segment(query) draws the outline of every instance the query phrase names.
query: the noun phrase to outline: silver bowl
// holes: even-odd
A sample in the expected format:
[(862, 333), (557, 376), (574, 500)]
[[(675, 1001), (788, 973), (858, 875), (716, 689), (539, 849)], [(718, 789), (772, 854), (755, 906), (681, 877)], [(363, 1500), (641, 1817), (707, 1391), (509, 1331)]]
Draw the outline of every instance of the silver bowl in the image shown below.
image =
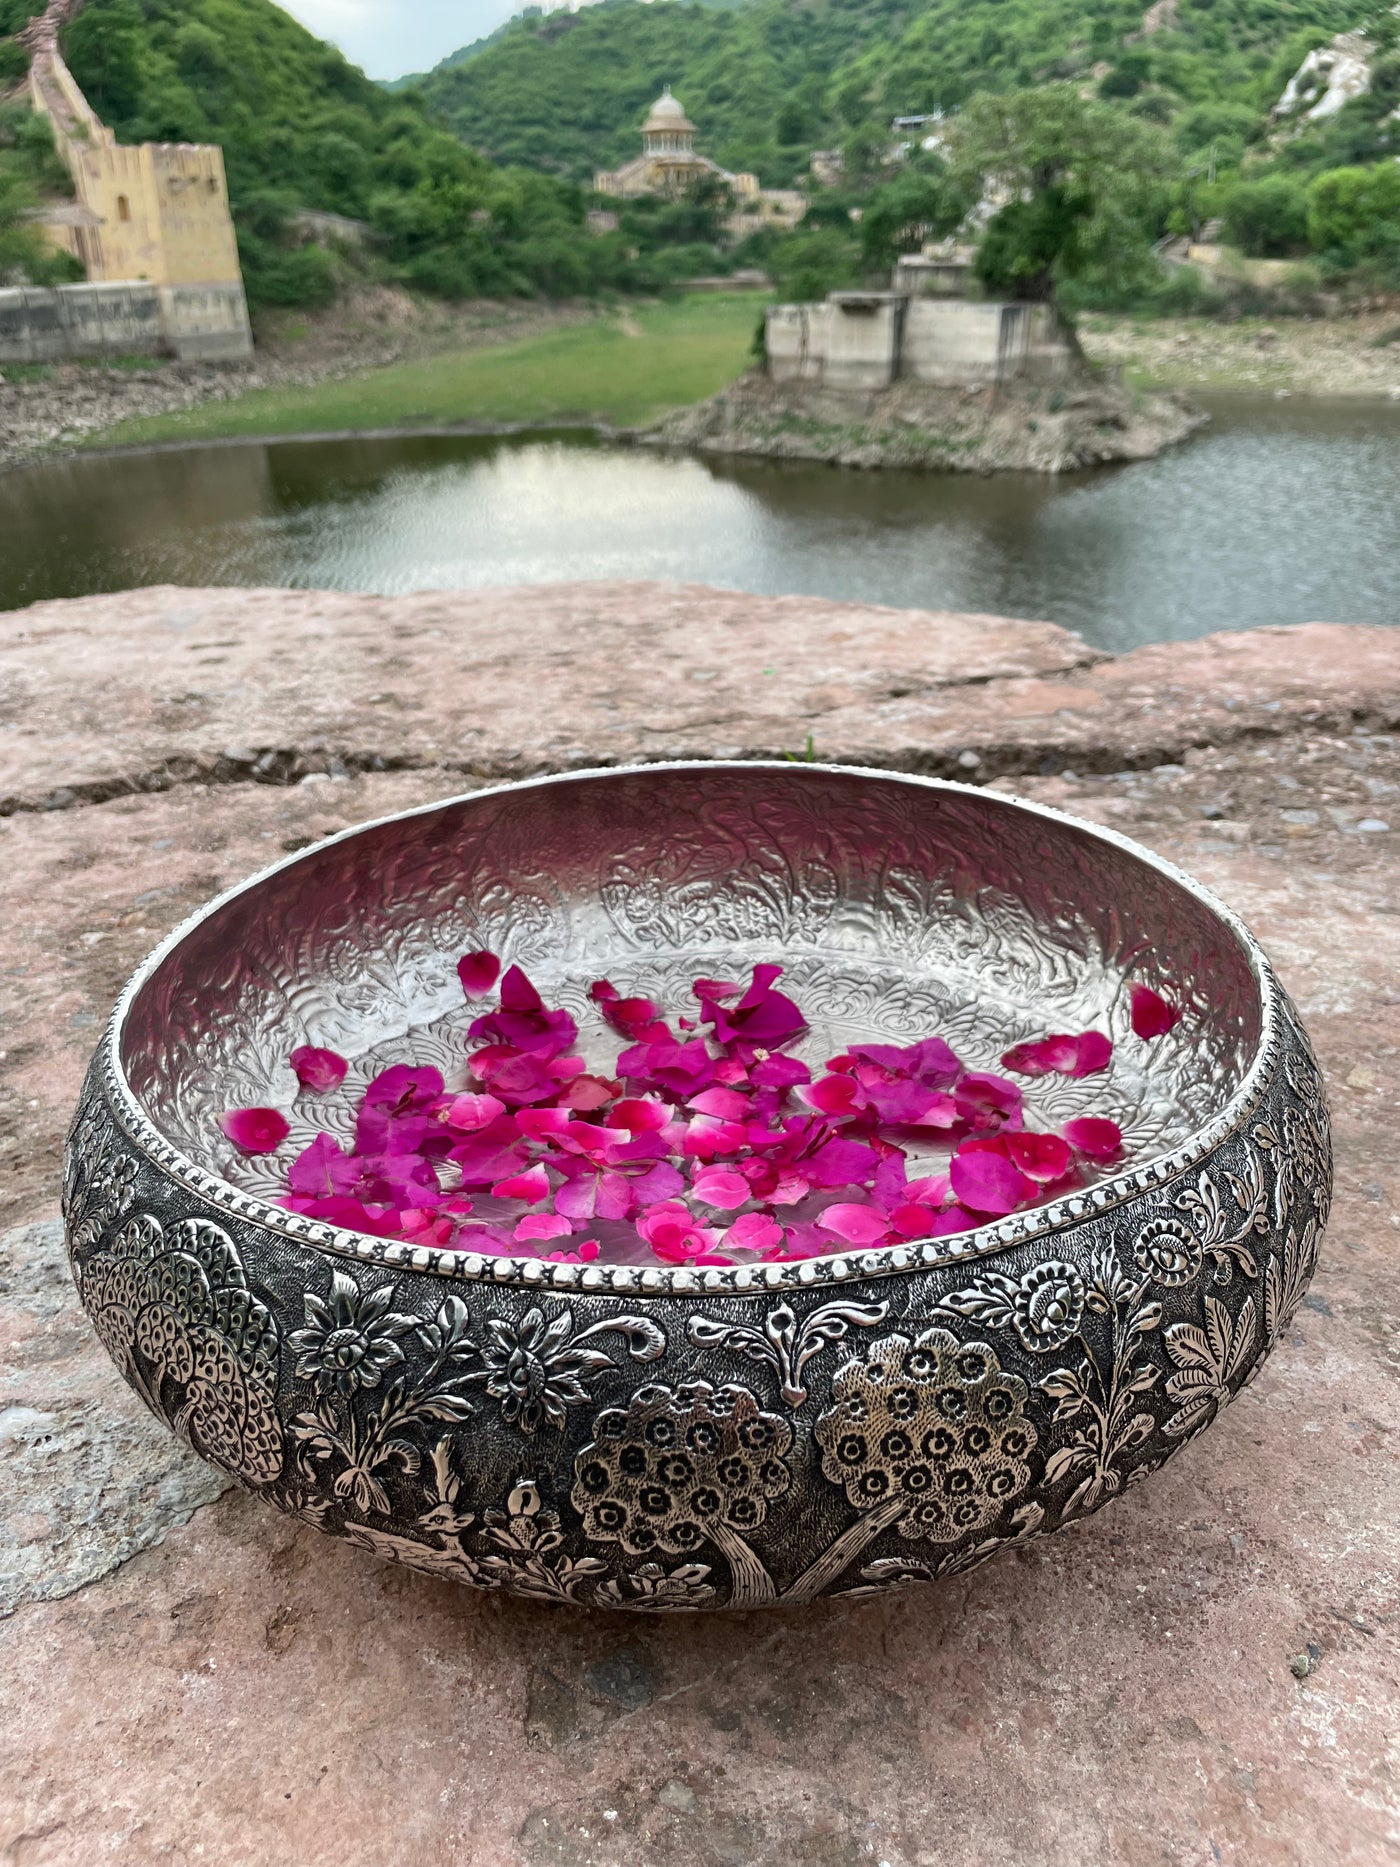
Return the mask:
[[(940, 1577), (1091, 1511), (1157, 1467), (1214, 1419), (1281, 1337), (1311, 1277), (1332, 1183), (1328, 1119), (1314, 1055), (1265, 956), (1236, 918), (1180, 872), (1119, 836), (992, 792), (899, 775), (794, 764), (703, 763), (591, 772), (484, 791), (345, 832), (225, 894), (166, 940), (127, 987), (93, 1062), (70, 1138), (64, 1203), (73, 1271), (83, 1303), (120, 1370), (158, 1415), (243, 1486), (328, 1532), (425, 1572), (540, 1599), (648, 1611), (796, 1602)], [(597, 976), (676, 1004), (692, 978), (777, 959), (814, 1029), (799, 1053), (816, 1062), (847, 1041), (945, 1036), (971, 1064), (991, 1067), (1011, 1042), (1095, 1025), (1116, 1039), (1110, 1076), (1041, 1079), (1028, 1103), (1037, 1125), (1108, 1112), (1125, 1128), (1125, 1164), (1077, 1194), (961, 1236), (783, 1264), (700, 1269), (495, 1259), (374, 1240), (293, 1215), (274, 1204), (289, 1155), (334, 1118), (296, 1102), (289, 1051), (310, 1042), (352, 1058), (352, 1085), (406, 1055), (459, 1070), (466, 1019), (454, 962), (480, 946), (516, 961), (612, 1056), (585, 992)], [(222, 1138), (223, 1110), (270, 1103), (290, 1110), (295, 1130), (280, 1158), (246, 1162)], [(1128, 980), (1162, 988), (1188, 1015), (1151, 1045), (1129, 1037)]]

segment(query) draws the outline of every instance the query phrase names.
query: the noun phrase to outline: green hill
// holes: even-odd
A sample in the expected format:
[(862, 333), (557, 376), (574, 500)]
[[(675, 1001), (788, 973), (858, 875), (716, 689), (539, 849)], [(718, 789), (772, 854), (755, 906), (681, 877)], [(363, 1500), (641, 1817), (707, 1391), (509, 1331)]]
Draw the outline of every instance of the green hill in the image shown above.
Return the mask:
[[(65, 32), (64, 53), (94, 107), (124, 142), (197, 140), (222, 144), (250, 299), (264, 303), (314, 303), (332, 295), (348, 261), (313, 245), (297, 245), (291, 222), (299, 209), (328, 210), (370, 223), (374, 237), (360, 266), (448, 296), (571, 293), (628, 280), (621, 244), (587, 238), (579, 192), (534, 171), (505, 172), (428, 117), (414, 93), (390, 94), (268, 0), (89, 0)], [(0, 34), (15, 31), (33, 9), (35, 0), (0, 0)], [(13, 66), (18, 49), (11, 40), (5, 49)]]
[(637, 152), (637, 123), (662, 85), (670, 82), (701, 129), (703, 148), (729, 167), (756, 169), (767, 184), (785, 185), (804, 169), (813, 146), (887, 142), (893, 116), (958, 108), (972, 93), (1071, 78), (1095, 86), (1138, 114), (1175, 126), (1188, 147), (1226, 138), (1242, 148), (1307, 50), (1358, 22), (1358, 0), (1175, 0), (1152, 8), (1154, 30), (1144, 32), (1143, 0), (756, 0), (739, 10), (721, 11), (675, 1), (606, 0), (579, 13), (515, 20), (486, 44), (446, 61), (421, 84), (424, 98), (456, 132), (500, 162), (522, 163), (578, 181)]

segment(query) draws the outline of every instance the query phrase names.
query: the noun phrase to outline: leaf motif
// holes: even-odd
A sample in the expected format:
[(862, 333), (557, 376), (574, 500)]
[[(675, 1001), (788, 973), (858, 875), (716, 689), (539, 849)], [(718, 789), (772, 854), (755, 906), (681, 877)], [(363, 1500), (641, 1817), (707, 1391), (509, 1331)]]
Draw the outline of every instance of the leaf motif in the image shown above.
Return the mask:
[(1129, 1421), (1118, 1442), (1117, 1451), (1127, 1451), (1148, 1440), (1155, 1431), (1156, 1423), (1154, 1416), (1149, 1413), (1143, 1412), (1136, 1415)]
[(1233, 1344), (1224, 1371), (1223, 1378), (1227, 1385), (1233, 1383), (1245, 1367), (1252, 1349), (1256, 1326), (1256, 1311), (1255, 1300), (1252, 1294), (1246, 1299), (1235, 1324)]
[(947, 1312), (994, 1328), (1010, 1324), (1015, 1316), (1012, 1301), (1017, 1287), (1010, 1279), (990, 1274), (971, 1287), (946, 1295), (934, 1307), (934, 1313)]
[(608, 1328), (625, 1336), (630, 1357), (638, 1362), (647, 1363), (657, 1360), (666, 1352), (666, 1337), (660, 1327), (649, 1318), (637, 1315), (629, 1315), (609, 1320)]
[(1094, 1461), (1094, 1455), (1091, 1449), (1083, 1443), (1076, 1442), (1059, 1447), (1046, 1463), (1043, 1478), (1044, 1484), (1051, 1485)]
[(425, 1420), (454, 1421), (461, 1422), (471, 1417), (475, 1410), (472, 1404), (465, 1396), (444, 1391), (440, 1391), (430, 1396), (415, 1409), (417, 1416)]
[(1139, 1336), (1148, 1333), (1160, 1325), (1163, 1313), (1163, 1307), (1160, 1301), (1142, 1305), (1134, 1314), (1131, 1322), (1132, 1334)]
[(1211, 1346), (1203, 1330), (1197, 1325), (1186, 1322), (1179, 1322), (1168, 1327), (1164, 1333), (1168, 1352), (1173, 1362), (1180, 1368), (1196, 1368), (1213, 1372), (1216, 1364)]
[(1091, 1368), (1086, 1359), (1076, 1368), (1062, 1368), (1054, 1369), (1040, 1380), (1039, 1388), (1050, 1397), (1076, 1396), (1082, 1399), (1087, 1397), (1087, 1385), (1091, 1375)]

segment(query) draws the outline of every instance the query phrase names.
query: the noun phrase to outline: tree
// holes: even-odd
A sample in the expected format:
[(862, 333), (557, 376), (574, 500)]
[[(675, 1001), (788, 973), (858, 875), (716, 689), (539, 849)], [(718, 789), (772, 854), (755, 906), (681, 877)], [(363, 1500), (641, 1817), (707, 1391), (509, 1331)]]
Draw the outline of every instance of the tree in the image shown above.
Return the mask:
[(1320, 252), (1333, 253), (1353, 262), (1400, 243), (1400, 166), (1393, 162), (1372, 167), (1344, 167), (1323, 172), (1315, 178), (1307, 194), (1307, 235), (1312, 246)]
[(1290, 176), (1279, 174), (1234, 184), (1222, 203), (1226, 238), (1248, 256), (1284, 257), (1304, 249), (1308, 238), (1308, 199), (1301, 185)]
[(872, 191), (862, 213), (860, 232), (863, 261), (870, 270), (891, 266), (901, 253), (917, 250), (925, 240), (950, 234), (965, 216), (969, 203), (965, 193), (950, 182), (945, 164), (939, 162), (935, 168), (913, 169)]
[(1150, 240), (1165, 201), (1164, 187), (1178, 165), (1169, 144), (1158, 128), (1094, 98), (1085, 98), (1074, 84), (1058, 84), (973, 99), (959, 121), (952, 176), (972, 197), (1002, 202), (987, 226), (978, 254), (978, 271), (985, 284), (1023, 298), (1057, 301), (1066, 283), (1091, 276), (1126, 279), (1141, 271), (1150, 256)]

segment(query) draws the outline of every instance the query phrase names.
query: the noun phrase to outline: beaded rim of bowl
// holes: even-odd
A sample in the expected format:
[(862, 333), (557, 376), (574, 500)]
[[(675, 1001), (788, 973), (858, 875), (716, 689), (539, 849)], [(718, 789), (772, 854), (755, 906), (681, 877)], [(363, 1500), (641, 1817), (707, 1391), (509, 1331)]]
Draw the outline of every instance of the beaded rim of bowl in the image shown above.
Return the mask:
[[(791, 777), (793, 765), (775, 760), (672, 760), (584, 769), (483, 788), (359, 823), (259, 871), (211, 900), (175, 928), (134, 971), (115, 1007), (100, 1046), (101, 1078), (110, 1108), (129, 1140), (161, 1171), (221, 1213), (331, 1255), (458, 1280), (601, 1295), (664, 1296), (673, 1294), (740, 1295), (841, 1284), (859, 1279), (897, 1275), (990, 1256), (1108, 1212), (1173, 1181), (1212, 1154), (1256, 1109), (1278, 1060), (1283, 1020), (1280, 988), (1264, 950), (1236, 914), (1185, 871), (1124, 835), (1051, 807), (1003, 793), (994, 794), (1000, 804), (1110, 844), (1151, 868), (1207, 908), (1239, 941), (1260, 996), (1260, 1033), (1254, 1055), (1237, 1089), (1216, 1115), (1174, 1148), (1082, 1191), (952, 1237), (865, 1249), (847, 1249), (792, 1263), (701, 1268), (601, 1264), (554, 1264), (535, 1258), (500, 1257), (386, 1241), (303, 1217), (238, 1190), (166, 1141), (137, 1102), (121, 1060), (121, 1040), (128, 1013), (152, 975), (197, 927), (235, 899), (315, 854), (372, 830), (492, 797), (587, 780), (670, 772), (779, 771)], [(987, 798), (986, 788), (880, 768), (812, 763), (800, 768), (815, 775), (892, 781), (946, 795)]]

